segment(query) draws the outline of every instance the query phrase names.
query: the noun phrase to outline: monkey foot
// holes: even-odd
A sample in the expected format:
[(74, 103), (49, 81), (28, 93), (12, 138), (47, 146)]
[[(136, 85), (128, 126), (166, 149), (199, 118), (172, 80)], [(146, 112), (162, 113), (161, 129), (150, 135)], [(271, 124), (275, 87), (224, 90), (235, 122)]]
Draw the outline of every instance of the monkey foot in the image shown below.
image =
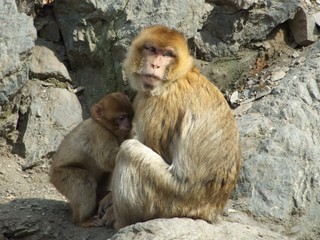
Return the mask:
[(105, 221), (100, 218), (93, 218), (91, 219), (86, 221), (79, 224), (80, 226), (85, 228), (96, 227), (101, 227), (105, 226)]

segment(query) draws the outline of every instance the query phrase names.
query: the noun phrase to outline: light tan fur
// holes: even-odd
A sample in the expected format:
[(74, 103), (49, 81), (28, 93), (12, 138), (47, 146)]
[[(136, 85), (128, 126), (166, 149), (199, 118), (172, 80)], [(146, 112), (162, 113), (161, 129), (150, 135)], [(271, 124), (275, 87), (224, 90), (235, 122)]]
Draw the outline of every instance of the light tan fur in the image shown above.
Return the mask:
[[(99, 225), (99, 221), (94, 221), (92, 218), (98, 202), (105, 195), (111, 180), (111, 175), (114, 168), (116, 156), (119, 150), (119, 146), (121, 142), (128, 138), (131, 127), (131, 122), (133, 115), (133, 110), (130, 102), (127, 96), (119, 92), (107, 95), (91, 107), (91, 117), (80, 124), (66, 136), (59, 146), (57, 151), (52, 159), (52, 163), (49, 174), (51, 183), (56, 187), (58, 191), (62, 194), (69, 200), (72, 211), (72, 218), (74, 223), (86, 227)], [(124, 132), (119, 128), (125, 127)]]
[[(112, 182), (113, 190), (112, 194), (116, 221), (115, 226), (118, 229), (127, 225), (156, 218), (186, 217), (203, 219), (211, 223), (216, 221), (220, 216), (235, 185), (242, 160), (237, 127), (232, 112), (220, 91), (202, 75), (193, 64), (183, 35), (176, 31), (162, 26), (152, 26), (143, 30), (134, 40), (128, 52), (124, 67), (132, 87), (138, 92), (134, 102), (135, 115), (134, 120), (136, 139), (127, 140), (122, 143), (117, 159)], [(142, 71), (138, 68), (145, 68), (141, 62), (145, 64), (151, 63), (144, 54), (144, 44), (150, 44), (155, 47), (156, 51), (161, 53), (162, 49), (170, 47), (174, 50), (175, 55), (166, 70), (168, 74), (162, 79), (153, 79), (158, 82), (147, 88), (140, 82), (148, 81), (147, 76), (136, 74)], [(157, 53), (154, 58), (165, 57)]]

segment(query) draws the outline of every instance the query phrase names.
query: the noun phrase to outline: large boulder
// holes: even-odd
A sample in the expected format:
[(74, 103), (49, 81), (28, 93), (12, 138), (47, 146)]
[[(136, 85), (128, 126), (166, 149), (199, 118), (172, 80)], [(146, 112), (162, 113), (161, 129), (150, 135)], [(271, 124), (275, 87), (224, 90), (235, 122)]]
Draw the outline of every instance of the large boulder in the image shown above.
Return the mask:
[(31, 167), (40, 163), (50, 157), (56, 150), (62, 139), (75, 127), (82, 121), (82, 109), (77, 96), (66, 89), (58, 88), (44, 83), (40, 81), (31, 81), (31, 79), (23, 90), (24, 98), (30, 98), (30, 104), (20, 125), (20, 131), (22, 135), (22, 140), (25, 152), (26, 162), (25, 168)]
[(31, 59), (30, 56), (34, 46), (34, 42), (36, 38), (36, 31), (33, 25), (33, 19), (24, 13), (18, 13), (16, 4), (14, 0), (4, 0), (0, 2), (0, 68), (0, 104), (4, 103), (12, 99), (15, 94), (21, 89), (28, 79), (28, 66)]
[(254, 102), (248, 111), (237, 118), (241, 134), (244, 163), (236, 190), (236, 194), (242, 203), (242, 208), (263, 221), (270, 220), (280, 222), (291, 229), (288, 233), (294, 233), (303, 238), (307, 235), (310, 239), (320, 232), (320, 195), (319, 191), (320, 183), (320, 126), (320, 82), (319, 78), (320, 60), (320, 42), (317, 42), (308, 52), (306, 56), (300, 56), (300, 60), (295, 60), (295, 65), (291, 66), (285, 77), (280, 80), (270, 94), (258, 101)]
[(254, 222), (246, 223), (230, 222), (224, 221), (219, 224), (209, 224), (202, 220), (195, 220), (184, 218), (173, 218), (169, 219), (157, 219), (128, 226), (122, 229), (110, 239), (113, 240), (163, 240), (161, 239), (169, 240), (173, 240), (177, 239), (182, 240), (195, 240), (218, 239), (257, 239), (274, 240), (272, 239), (284, 240), (288, 238), (275, 232), (253, 223)]
[[(129, 90), (127, 82), (124, 78), (122, 70), (122, 63), (126, 54), (126, 50), (132, 39), (142, 27), (154, 24), (163, 24), (177, 29), (183, 32), (188, 40), (195, 56), (203, 60), (212, 61), (215, 56), (225, 56), (238, 53), (241, 47), (253, 40), (258, 41), (264, 40), (273, 28), (293, 17), (301, 3), (300, 0), (288, 1), (248, 1), (230, 0), (226, 1), (214, 0), (208, 1), (198, 0), (194, 1), (190, 0), (182, 2), (177, 0), (171, 1), (124, 1), (82, 0), (78, 1), (70, 0), (60, 0), (54, 4), (54, 12), (64, 40), (71, 67), (75, 74), (75, 78), (86, 88), (85, 95), (89, 106), (107, 92), (118, 90)], [(239, 68), (238, 73), (244, 70)]]
[(301, 3), (301, 0), (280, 0), (266, 1), (268, 0), (256, 1), (228, 0), (224, 1), (218, 0), (211, 0), (210, 2), (215, 6), (203, 27), (194, 37), (192, 41), (196, 49), (198, 57), (211, 61), (217, 56), (224, 56), (232, 54), (237, 54), (241, 47), (253, 41), (259, 41), (264, 40), (269, 33), (278, 25), (294, 17), (295, 12), (297, 11)]
[[(169, 0), (157, 2), (151, 0), (145, 1), (106, 1), (102, 0), (92, 1), (83, 0), (79, 1), (63, 0), (57, 1), (54, 7), (54, 12), (59, 26), (64, 39), (69, 60), (73, 71), (75, 71), (75, 78), (86, 88), (85, 95), (89, 106), (107, 92), (118, 90), (129, 90), (127, 82), (123, 80), (122, 65), (126, 52), (126, 50), (132, 39), (142, 27), (153, 24), (163, 24), (180, 29), (188, 37), (192, 37), (201, 26), (212, 7), (202, 0), (191, 1), (191, 0), (186, 1), (182, 4), (179, 0), (169, 1)], [(179, 11), (179, 17), (176, 16)]]
[(30, 65), (30, 76), (43, 80), (45, 80), (49, 78), (53, 78), (63, 82), (67, 81), (71, 82), (71, 78), (67, 69), (63, 62), (59, 59), (58, 54), (55, 49), (55, 45), (53, 43), (39, 39), (38, 39), (32, 55), (32, 59)]
[(0, 135), (7, 139), (10, 142), (15, 142), (17, 134), (11, 134), (15, 131), (19, 117), (18, 112), (20, 97), (17, 93), (26, 83), (28, 79), (28, 74), (29, 70), (28, 66), (31, 59), (30, 55), (34, 46), (34, 41), (36, 37), (36, 31), (33, 25), (32, 18), (23, 13), (18, 13), (15, 0), (2, 0), (0, 3)]

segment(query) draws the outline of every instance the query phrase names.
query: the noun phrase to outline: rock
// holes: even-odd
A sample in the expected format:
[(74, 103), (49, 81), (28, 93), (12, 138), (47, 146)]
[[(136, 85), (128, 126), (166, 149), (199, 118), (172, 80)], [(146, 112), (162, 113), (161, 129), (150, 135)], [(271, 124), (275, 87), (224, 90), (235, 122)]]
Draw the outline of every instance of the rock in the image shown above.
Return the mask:
[(234, 115), (240, 115), (246, 112), (251, 108), (253, 103), (251, 102), (246, 102), (248, 103), (244, 103), (240, 105), (233, 111), (234, 113)]
[(243, 51), (238, 54), (237, 58), (233, 57), (228, 57), (220, 59), (216, 59), (216, 61), (212, 62), (208, 62), (201, 60), (195, 59), (195, 63), (200, 69), (202, 74), (204, 75), (211, 81), (220, 89), (223, 91), (229, 88), (232, 83), (234, 83), (235, 79), (240, 79), (245, 72), (254, 64), (257, 56), (257, 53), (253, 51)]
[(53, 78), (57, 79), (61, 81), (71, 81), (70, 76), (66, 67), (57, 57), (58, 54), (55, 52), (54, 45), (48, 42), (42, 40), (38, 40), (32, 55), (32, 59), (30, 65), (30, 76), (33, 77), (44, 80), (48, 78)]
[[(215, 56), (226, 56), (232, 54), (238, 54), (240, 47), (252, 41), (264, 40), (274, 27), (293, 17), (300, 4), (299, 0), (284, 2), (279, 0), (273, 1), (241, 1), (237, 0), (219, 1), (205, 1), (199, 0), (195, 1), (187, 0), (182, 4), (179, 0), (155, 2), (151, 0), (145, 1), (130, 1), (126, 2), (97, 0), (93, 1), (79, 0), (81, 1), (57, 1), (54, 6), (54, 12), (59, 27), (62, 33), (71, 67), (75, 74), (74, 76), (85, 89), (84, 94), (88, 106), (106, 93), (117, 90), (131, 90), (122, 71), (122, 63), (125, 57), (126, 50), (132, 39), (142, 27), (152, 24), (162, 24), (176, 28), (185, 34), (196, 57), (211, 62)], [(237, 78), (247, 67), (248, 60), (243, 64), (229, 62), (207, 66), (208, 77), (212, 71), (217, 78), (210, 78), (217, 80), (221, 86), (229, 85), (230, 79)]]
[(316, 23), (315, 19), (313, 15), (308, 14), (306, 10), (302, 8), (299, 8), (301, 9), (297, 12), (292, 20), (289, 20), (289, 25), (292, 32), (295, 40), (298, 45), (304, 46), (308, 45), (313, 42), (318, 38), (319, 34), (319, 33), (316, 27)]
[[(64, 40), (69, 60), (73, 71), (75, 71), (75, 77), (81, 85), (85, 87), (84, 95), (89, 106), (93, 102), (94, 102), (108, 92), (119, 90), (130, 90), (127, 82), (123, 80), (122, 63), (125, 58), (126, 50), (132, 39), (142, 27), (153, 24), (164, 24), (172, 27), (176, 27), (188, 37), (192, 36), (200, 29), (207, 16), (212, 8), (210, 4), (206, 3), (202, 0), (188, 0), (183, 2), (176, 0), (155, 1), (151, 0), (144, 1), (140, 0), (136, 1), (106, 1), (102, 0), (92, 1), (81, 0), (79, 1), (56, 1), (54, 8), (55, 15)], [(179, 11), (179, 17), (176, 16)]]
[(272, 90), (271, 89), (269, 86), (265, 86), (263, 87), (258, 89), (258, 92), (257, 90), (255, 98), (258, 99), (259, 99), (265, 96), (270, 94)]
[(277, 221), (289, 227), (288, 233), (295, 234), (299, 238), (317, 239), (317, 235), (320, 231), (320, 195), (318, 190), (320, 186), (320, 150), (319, 145), (320, 127), (320, 108), (319, 93), (320, 83), (317, 78), (320, 67), (320, 57), (318, 53), (320, 49), (320, 42), (316, 42), (308, 52), (305, 62), (290, 70), (282, 80), (278, 82), (277, 89), (278, 94), (271, 94), (253, 103), (247, 114), (237, 117), (241, 138), (244, 162), (235, 193), (244, 204), (245, 210), (259, 219)]
[(16, 4), (14, 0), (2, 0), (0, 3), (0, 62), (0, 104), (4, 103), (12, 98), (28, 80), (28, 66), (31, 59), (30, 56), (32, 50), (34, 46), (34, 42), (36, 38), (36, 32), (34, 27), (32, 18), (23, 13), (18, 13)]
[(203, 28), (198, 31), (192, 39), (192, 43), (195, 45), (197, 56), (207, 61), (212, 61), (217, 56), (223, 56), (237, 54), (241, 46), (245, 45), (253, 40), (255, 41), (264, 40), (274, 27), (293, 17), (300, 4), (300, 0), (286, 1), (279, 0), (269, 1), (250, 1), (228, 0), (226, 1), (210, 1), (214, 7), (205, 23)]
[(48, 41), (59, 42), (60, 40), (60, 31), (58, 26), (56, 22), (51, 8), (44, 8), (43, 11), (43, 18), (41, 15), (36, 17), (34, 21), (38, 31), (39, 37), (40, 37)]
[(0, 136), (4, 136), (5, 138), (10, 139), (10, 135), (15, 131), (17, 124), (19, 116), (18, 110), (21, 97), (17, 94), (12, 100), (3, 104), (0, 104)]
[(29, 70), (28, 66), (31, 59), (30, 55), (34, 46), (34, 41), (36, 37), (36, 32), (33, 26), (32, 18), (23, 13), (18, 13), (16, 4), (14, 0), (2, 0), (0, 3), (0, 135), (10, 139), (10, 135), (16, 128), (18, 120), (19, 114), (17, 110), (19, 107), (20, 97), (18, 93), (21, 88), (25, 85), (28, 79), (28, 74)]
[(18, 0), (20, 1), (16, 1), (17, 7), (18, 7), (18, 11), (21, 13), (25, 13), (30, 16), (30, 15), (35, 14), (35, 0)]
[[(112, 1), (107, 2), (102, 0), (90, 1), (81, 0), (77, 2), (71, 1), (60, 1), (55, 4), (54, 11), (60, 28), (66, 44), (69, 57), (72, 66), (77, 67), (85, 63), (92, 64), (92, 62), (97, 56), (88, 55), (98, 49), (98, 41), (117, 41), (121, 40), (121, 43), (128, 45), (132, 39), (142, 27), (154, 24), (162, 24), (177, 28), (181, 31), (188, 37), (194, 35), (203, 22), (203, 17), (210, 11), (209, 4), (205, 4), (200, 0), (193, 1), (189, 0), (184, 2), (184, 4), (177, 0), (172, 1), (168, 0), (162, 1), (157, 3), (151, 0), (145, 1), (130, 1), (126, 3), (122, 2)], [(101, 43), (106, 45), (101, 46), (108, 50), (108, 42)], [(116, 14), (119, 14), (119, 18), (113, 19)], [(175, 15), (179, 12), (179, 18)], [(102, 34), (104, 38), (99, 38)], [(123, 45), (122, 48), (127, 46)]]
[[(2, 137), (0, 137), (0, 151), (1, 149), (1, 148), (5, 147), (7, 144), (6, 139)], [(0, 174), (1, 174), (1, 173), (0, 172)]]
[(313, 14), (313, 16), (318, 27), (320, 27), (320, 12)]
[(37, 81), (29, 81), (26, 87), (25, 91), (29, 93), (32, 100), (27, 115), (25, 122), (20, 124), (26, 127), (23, 133), (23, 141), (27, 163), (25, 167), (36, 165), (38, 163), (44, 158), (55, 151), (63, 138), (68, 133), (82, 121), (82, 113), (81, 106), (78, 99), (75, 94), (72, 93), (65, 89), (50, 87), (44, 87)]
[(273, 73), (271, 79), (272, 81), (276, 81), (280, 80), (284, 78), (286, 74), (286, 72), (282, 70), (279, 70)]
[(292, 55), (293, 58), (298, 58), (300, 55), (298, 51), (294, 51)]
[(47, 40), (55, 42), (59, 42), (60, 38), (60, 32), (58, 26), (54, 20), (55, 19), (50, 19), (48, 23), (44, 25), (44, 26), (39, 32), (39, 36)]
[(239, 95), (238, 91), (236, 91), (232, 93), (230, 97), (230, 102), (232, 103), (236, 103), (239, 99)]
[[(86, 101), (89, 105), (106, 93), (117, 90), (130, 90), (122, 71), (122, 63), (126, 54), (126, 50), (132, 39), (142, 27), (152, 24), (164, 24), (176, 28), (184, 33), (197, 57), (207, 61), (212, 61), (215, 56), (224, 56), (232, 54), (238, 54), (240, 47), (248, 43), (252, 40), (257, 41), (264, 40), (274, 27), (292, 18), (300, 5), (301, 1), (297, 0), (287, 2), (279, 1), (242, 1), (236, 0), (203, 2), (186, 0), (182, 6), (180, 0), (155, 2), (150, 0), (146, 1), (136, 1), (122, 2), (112, 1), (106, 2), (101, 0), (95, 1), (89, 1), (81, 0), (80, 2), (70, 1), (57, 1), (54, 7), (54, 12), (65, 43), (68, 56), (72, 69), (75, 73), (75, 77), (79, 82), (86, 89), (84, 93)], [(237, 77), (248, 66), (244, 65), (229, 63), (214, 64), (212, 68), (207, 66), (208, 75), (212, 72), (219, 77), (214, 79), (221, 82), (223, 86), (229, 84), (229, 78)], [(232, 71), (224, 71), (225, 66)], [(179, 12), (179, 18), (177, 18), (176, 12)]]
[(168, 240), (173, 240), (177, 239), (182, 240), (190, 240), (221, 239), (263, 239), (267, 240), (280, 239), (288, 239), (288, 238), (277, 233), (257, 226), (243, 224), (235, 222), (231, 222), (223, 221), (222, 223), (213, 225), (201, 220), (195, 220), (184, 218), (174, 218), (170, 219), (156, 219), (142, 223), (138, 223), (119, 230), (110, 240), (152, 240), (150, 239), (159, 240), (165, 239)]

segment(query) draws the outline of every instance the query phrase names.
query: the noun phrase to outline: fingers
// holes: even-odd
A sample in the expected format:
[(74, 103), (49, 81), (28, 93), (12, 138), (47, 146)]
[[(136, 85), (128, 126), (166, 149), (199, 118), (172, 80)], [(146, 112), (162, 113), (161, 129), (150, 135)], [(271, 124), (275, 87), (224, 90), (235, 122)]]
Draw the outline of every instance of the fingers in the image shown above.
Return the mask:
[(112, 206), (112, 196), (110, 192), (109, 194), (104, 197), (99, 203), (98, 212), (98, 216), (102, 217), (106, 212), (107, 209), (111, 206)]

